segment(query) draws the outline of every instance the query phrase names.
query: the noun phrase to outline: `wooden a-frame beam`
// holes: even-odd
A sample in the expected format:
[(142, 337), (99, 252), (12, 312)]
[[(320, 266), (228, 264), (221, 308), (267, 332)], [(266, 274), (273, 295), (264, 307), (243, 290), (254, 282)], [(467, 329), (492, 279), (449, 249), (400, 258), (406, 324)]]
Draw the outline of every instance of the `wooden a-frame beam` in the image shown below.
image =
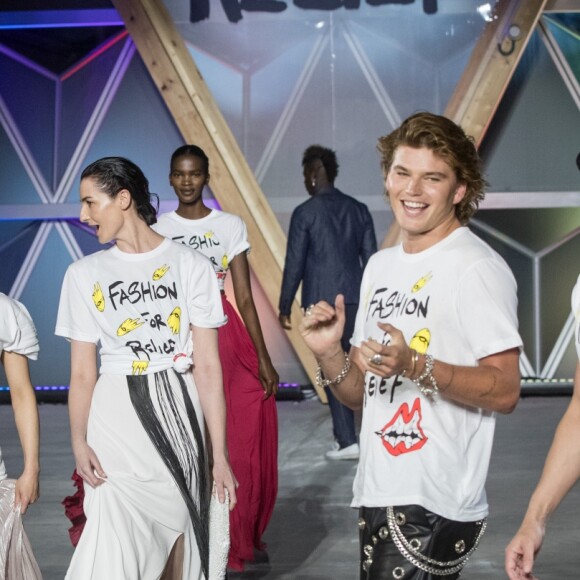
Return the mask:
[[(467, 134), (473, 137), (478, 147), (481, 143), (525, 49), (546, 4), (548, 0), (500, 0), (496, 6), (493, 20), (487, 24), (474, 49), (464, 72), (445, 110), (444, 115), (459, 124)], [(392, 223), (380, 247), (388, 247), (400, 242), (400, 232), (397, 222)], [(508, 33), (511, 25), (517, 25), (520, 31), (517, 39), (510, 40)]]
[[(446, 108), (444, 115), (461, 125), (467, 134), (472, 136), (479, 147), (481, 143), (539, 19), (547, 0), (500, 0), (496, 6), (495, 19), (488, 23), (473, 51), (469, 62)], [(513, 41), (509, 37), (509, 30), (514, 24), (519, 28), (519, 35)]]
[[(210, 159), (212, 191), (224, 210), (239, 215), (247, 225), (252, 248), (249, 258), (252, 268), (273, 308), (277, 312), (286, 245), (286, 238), (280, 225), (209, 90), (199, 72), (183, 40), (161, 0), (112, 0), (135, 44), (148, 70), (185, 141), (202, 147)], [(296, 299), (292, 308), (293, 327), (287, 334), (299, 358), (322, 402), (328, 402), (324, 391), (316, 387), (314, 358), (298, 331), (298, 324), (303, 315)], [(151, 146), (155, 146), (154, 137)]]

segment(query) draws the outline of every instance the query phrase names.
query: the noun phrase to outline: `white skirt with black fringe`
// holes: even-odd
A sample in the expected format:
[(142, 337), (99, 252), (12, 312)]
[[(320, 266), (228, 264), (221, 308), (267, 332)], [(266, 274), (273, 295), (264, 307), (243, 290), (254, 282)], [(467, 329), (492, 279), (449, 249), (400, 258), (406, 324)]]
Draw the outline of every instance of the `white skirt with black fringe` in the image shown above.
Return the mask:
[(179, 376), (172, 370), (140, 377), (101, 375), (95, 387), (88, 422), (87, 441), (96, 454), (107, 476), (103, 484), (93, 489), (85, 482), (84, 510), (87, 516), (87, 522), (68, 569), (66, 580), (158, 580), (162, 574), (174, 544), (181, 535), (184, 539), (183, 579), (205, 580), (208, 566), (207, 513), (209, 502), (207, 463), (203, 439), (204, 425), (201, 407), (191, 373)]

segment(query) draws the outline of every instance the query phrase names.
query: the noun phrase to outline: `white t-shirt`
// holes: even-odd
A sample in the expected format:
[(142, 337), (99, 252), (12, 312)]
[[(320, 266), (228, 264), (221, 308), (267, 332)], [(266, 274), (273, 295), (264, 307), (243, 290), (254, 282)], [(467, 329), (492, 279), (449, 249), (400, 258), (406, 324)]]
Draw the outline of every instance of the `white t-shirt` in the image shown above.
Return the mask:
[[(517, 308), (516, 285), (513, 275), (501, 257), (467, 228), (462, 226), (439, 243), (420, 253), (406, 255), (401, 245), (381, 251), (371, 257), (363, 276), (360, 301), (352, 344), (358, 346), (369, 337), (385, 344), (389, 337), (377, 327), (378, 322), (389, 323), (402, 331), (407, 342), (420, 353), (428, 352), (437, 360), (464, 366), (477, 366), (478, 359), (523, 345), (517, 329)], [(484, 486), (492, 447), (495, 419), (492, 412), (452, 402), (441, 395), (431, 399), (423, 395), (412, 381), (398, 376), (386, 380), (367, 372), (361, 433), (361, 456), (354, 484), (353, 506), (380, 507), (394, 505), (418, 504), (439, 515), (458, 521), (474, 521), (486, 516), (488, 509)]]
[(245, 222), (239, 216), (213, 209), (207, 217), (196, 219), (189, 219), (181, 217), (175, 212), (166, 213), (159, 216), (158, 221), (153, 227), (155, 231), (171, 239), (201, 252), (210, 259), (216, 273), (220, 290), (223, 290), (229, 264), (235, 256), (250, 249)]
[[(17, 353), (25, 356), (32, 360), (36, 360), (38, 356), (39, 346), (36, 330), (34, 324), (26, 307), (18, 301), (0, 293), (0, 354), (4, 351)], [(0, 448), (0, 481), (7, 477), (5, 467)]]
[(572, 302), (572, 311), (575, 317), (574, 336), (575, 343), (577, 355), (580, 362), (580, 275), (573, 290), (571, 302)]
[(70, 265), (63, 281), (55, 333), (72, 340), (101, 344), (101, 374), (148, 374), (171, 368), (176, 353), (187, 352), (190, 339), (190, 324), (200, 327), (212, 328), (221, 326), (226, 322), (217, 285), (210, 262), (202, 255), (165, 238), (159, 246), (150, 252), (133, 254), (123, 252), (115, 246), (86, 257)]

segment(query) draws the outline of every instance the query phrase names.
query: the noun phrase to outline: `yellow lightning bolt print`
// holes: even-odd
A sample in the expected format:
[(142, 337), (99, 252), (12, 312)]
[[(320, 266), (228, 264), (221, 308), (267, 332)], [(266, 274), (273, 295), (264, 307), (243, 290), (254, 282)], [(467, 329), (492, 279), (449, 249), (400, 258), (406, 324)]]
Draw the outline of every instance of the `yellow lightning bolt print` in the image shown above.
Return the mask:
[(152, 278), (155, 282), (161, 279), (170, 268), (171, 267), (165, 264), (154, 271)]
[(173, 334), (178, 334), (180, 329), (181, 309), (180, 307), (175, 307), (167, 319), (167, 323)]
[(94, 288), (92, 296), (93, 301), (96, 307), (99, 312), (103, 312), (105, 309), (105, 301), (103, 293), (99, 283), (98, 282), (94, 284)]
[(149, 361), (143, 361), (137, 360), (132, 362), (132, 374), (135, 375), (141, 375), (147, 370), (149, 363)]
[(424, 328), (415, 333), (409, 344), (410, 348), (414, 349), (420, 354), (425, 354), (430, 344), (431, 334), (428, 328)]
[(134, 330), (144, 324), (144, 322), (137, 318), (133, 319), (129, 318), (122, 323), (117, 330), (117, 336), (123, 336)]
[(432, 277), (433, 276), (431, 272), (429, 272), (429, 273), (422, 277), (416, 282), (412, 288), (412, 293), (415, 293), (422, 289)]

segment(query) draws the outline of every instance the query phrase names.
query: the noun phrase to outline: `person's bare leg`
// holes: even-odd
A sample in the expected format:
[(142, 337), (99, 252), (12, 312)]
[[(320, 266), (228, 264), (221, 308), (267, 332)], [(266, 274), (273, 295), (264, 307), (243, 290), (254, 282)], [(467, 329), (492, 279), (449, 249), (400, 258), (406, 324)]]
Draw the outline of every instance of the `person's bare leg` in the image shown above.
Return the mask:
[(181, 534), (176, 541), (172, 549), (165, 567), (160, 579), (161, 580), (183, 580), (184, 541), (184, 537)]

